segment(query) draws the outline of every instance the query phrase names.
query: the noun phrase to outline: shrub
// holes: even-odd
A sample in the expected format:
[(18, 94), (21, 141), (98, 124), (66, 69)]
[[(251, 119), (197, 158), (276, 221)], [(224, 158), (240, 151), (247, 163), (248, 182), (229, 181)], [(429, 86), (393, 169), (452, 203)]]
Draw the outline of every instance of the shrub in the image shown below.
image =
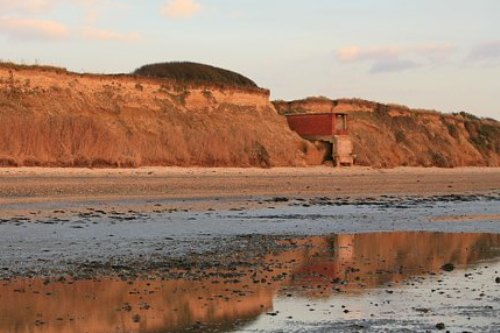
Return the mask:
[(469, 133), (470, 139), (474, 146), (479, 150), (484, 152), (491, 149), (492, 150), (497, 151), (499, 150), (500, 134), (500, 127), (487, 124), (482, 124), (478, 121), (465, 121), (465, 127)]
[(271, 163), (269, 154), (265, 147), (260, 143), (259, 142), (255, 142), (253, 146), (253, 147), (250, 158), (252, 166), (253, 165), (259, 165), (260, 167), (267, 168), (271, 167)]
[(145, 65), (134, 71), (134, 75), (170, 79), (176, 81), (186, 83), (209, 84), (214, 84), (223, 86), (253, 88), (258, 88), (258, 86), (251, 80), (237, 73), (227, 70), (208, 65), (188, 62), (172, 62), (168, 63), (162, 63)]
[(459, 138), (459, 134), (458, 129), (454, 124), (447, 124), (448, 133), (454, 138), (457, 139)]
[(389, 106), (384, 104), (377, 104), (375, 110), (375, 115), (376, 115), (380, 117), (388, 117), (389, 110)]
[(405, 141), (406, 140), (405, 133), (401, 130), (400, 130), (395, 133), (395, 138), (397, 143), (401, 143)]
[(204, 89), (203, 94), (206, 99), (213, 99), (213, 95), (211, 91), (207, 90), (205, 90)]
[[(458, 116), (459, 115), (466, 119), (471, 120), (478, 120), (480, 119), (476, 116), (472, 114), (468, 113), (464, 111), (461, 111), (460, 113), (459, 111)], [(454, 113), (454, 115), (457, 115), (457, 114), (457, 113)]]
[(431, 156), (432, 162), (433, 165), (442, 168), (451, 167), (451, 164), (443, 154), (439, 152), (431, 152)]
[(0, 167), (13, 167), (18, 166), (18, 164), (15, 160), (14, 158), (6, 156), (0, 156)]

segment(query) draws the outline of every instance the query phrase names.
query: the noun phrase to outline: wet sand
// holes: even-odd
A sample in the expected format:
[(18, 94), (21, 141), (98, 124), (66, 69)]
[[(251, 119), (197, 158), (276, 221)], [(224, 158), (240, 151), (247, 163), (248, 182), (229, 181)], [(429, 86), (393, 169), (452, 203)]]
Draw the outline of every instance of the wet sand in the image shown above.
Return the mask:
[(425, 169), (405, 168), (392, 170), (311, 168), (307, 169), (207, 169), (149, 168), (132, 170), (43, 169), (0, 169), (0, 292), (0, 331), (19, 333), (30, 332), (208, 332), (237, 331), (249, 332), (304, 331), (324, 332), (431, 331), (444, 329), (453, 332), (497, 332), (500, 328), (500, 192), (500, 169)]
[(113, 199), (153, 197), (158, 198), (199, 198), (284, 195), (317, 196), (323, 194), (349, 196), (365, 196), (387, 194), (401, 194), (420, 195), (491, 191), (500, 188), (500, 168), (462, 168), (452, 169), (418, 168), (379, 169), (361, 168), (350, 168), (336, 169), (328, 167), (306, 168), (242, 169), (206, 168), (159, 168), (121, 169), (92, 169), (0, 168), (0, 203), (26, 201), (70, 200), (91, 198)]
[[(39, 278), (6, 280), (0, 283), (0, 331), (21, 333), (34, 331), (42, 333), (71, 332), (214, 332), (229, 331), (258, 332), (293, 331), (345, 332), (374, 331), (408, 331), (435, 330), (440, 322), (450, 331), (496, 332), (500, 328), (499, 285), (495, 280), (500, 268), (500, 234), (482, 234), (407, 232), (348, 234), (287, 239), (286, 243), (293, 244), (289, 249), (251, 259), (245, 264), (236, 264), (232, 270), (212, 270), (212, 274), (198, 274), (196, 278), (148, 279), (127, 280), (112, 278), (83, 279), (63, 278), (53, 281)], [(443, 269), (449, 262), (454, 264), (452, 271)]]
[[(357, 167), (338, 169), (327, 167), (254, 169), (208, 168), (152, 168), (134, 169), (74, 169), (52, 168), (0, 168), (0, 216), (11, 215), (16, 211), (25, 215), (28, 209), (33, 207), (39, 210), (64, 207), (79, 207), (86, 204), (103, 203), (143, 211), (156, 210), (147, 204), (156, 200), (189, 200), (198, 199), (196, 204), (204, 210), (208, 207), (224, 209), (247, 205), (247, 199), (279, 196), (308, 198), (321, 196), (350, 198), (377, 197), (384, 195), (405, 196), (403, 195), (424, 196), (446, 194), (486, 193), (500, 189), (500, 168), (462, 168), (452, 169), (418, 168), (375, 169)], [(211, 201), (209, 205), (204, 204), (204, 199)], [(195, 208), (192, 201), (190, 208)]]

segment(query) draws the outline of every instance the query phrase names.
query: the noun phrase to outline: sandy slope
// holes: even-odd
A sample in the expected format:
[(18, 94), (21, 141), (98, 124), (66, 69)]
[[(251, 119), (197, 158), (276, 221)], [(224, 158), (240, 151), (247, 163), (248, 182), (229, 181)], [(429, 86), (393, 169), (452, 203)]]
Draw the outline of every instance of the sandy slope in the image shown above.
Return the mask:
[(459, 114), (445, 114), (436, 111), (413, 109), (403, 106), (391, 104), (390, 105), (355, 99), (330, 100), (325, 98), (310, 98), (303, 100), (288, 102), (273, 102), (276, 108), (281, 114), (294, 113), (319, 113), (342, 112), (348, 114), (348, 123), (356, 157), (356, 164), (377, 167), (418, 166), (458, 167), (463, 166), (500, 166), (500, 123), (493, 119), (480, 119), (472, 115), (463, 112)]
[(81, 75), (68, 72), (18, 66), (13, 69), (0, 63), (0, 166), (100, 167), (177, 166), (208, 166), (259, 167), (304, 165), (309, 155), (315, 151), (313, 145), (303, 140), (290, 130), (284, 117), (279, 116), (269, 100), (269, 91), (261, 89), (246, 89), (196, 85), (188, 86), (174, 82), (129, 76), (93, 75)]

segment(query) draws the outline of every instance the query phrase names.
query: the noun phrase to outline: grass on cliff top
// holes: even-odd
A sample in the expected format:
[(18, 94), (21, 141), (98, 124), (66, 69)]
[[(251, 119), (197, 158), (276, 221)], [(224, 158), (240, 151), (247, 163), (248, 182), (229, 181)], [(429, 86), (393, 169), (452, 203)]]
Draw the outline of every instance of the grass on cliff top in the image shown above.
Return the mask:
[(240, 74), (227, 70), (208, 65), (188, 62), (170, 62), (168, 63), (162, 63), (145, 65), (134, 71), (134, 75), (173, 80), (177, 82), (184, 83), (207, 84), (228, 87), (253, 88), (258, 88), (254, 81)]
[(177, 84), (188, 85), (193, 85), (216, 86), (224, 88), (238, 88), (255, 91), (265, 91), (265, 89), (259, 88), (255, 82), (240, 74), (227, 70), (208, 65), (186, 62), (176, 62), (153, 64), (143, 66), (131, 73), (127, 74), (107, 74), (85, 73), (74, 73), (67, 70), (66, 68), (36, 64), (32, 65), (20, 64), (0, 60), (0, 68), (16, 71), (25, 70), (35, 70), (45, 72), (65, 73), (79, 75), (103, 77), (125, 77), (129, 76), (140, 77), (155, 79), (163, 79), (171, 81)]
[(20, 70), (33, 70), (56, 72), (58, 73), (63, 72), (65, 73), (68, 72), (66, 68), (47, 65), (43, 65), (33, 64), (35, 65), (18, 64), (11, 62), (7, 62), (0, 60), (0, 67), (15, 71)]

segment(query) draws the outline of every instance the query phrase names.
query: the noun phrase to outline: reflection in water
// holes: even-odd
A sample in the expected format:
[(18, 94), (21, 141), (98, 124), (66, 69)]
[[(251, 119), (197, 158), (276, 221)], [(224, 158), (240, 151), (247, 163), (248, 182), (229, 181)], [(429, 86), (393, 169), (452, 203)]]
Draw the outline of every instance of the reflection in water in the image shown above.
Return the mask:
[(64, 281), (46, 284), (40, 279), (23, 279), (1, 282), (0, 287), (0, 332), (24, 333), (29, 332), (49, 333), (70, 332), (163, 332), (193, 329), (203, 331), (209, 328), (220, 331), (229, 330), (256, 318), (261, 314), (272, 310), (274, 298), (280, 294), (318, 298), (332, 297), (332, 293), (341, 292), (356, 294), (367, 288), (377, 288), (389, 282), (399, 282), (415, 276), (438, 271), (443, 263), (451, 262), (459, 266), (466, 266), (485, 260), (495, 260), (500, 258), (500, 235), (476, 234), (406, 233), (380, 233), (376, 234), (342, 235), (296, 239), (290, 241), (298, 245), (294, 250), (268, 256), (256, 262), (255, 267), (241, 268), (244, 277), (236, 279), (213, 278), (206, 280), (184, 281), (124, 281), (109, 279), (86, 281)]
[[(300, 266), (294, 269), (291, 285), (296, 285), (301, 287), (322, 284), (326, 286), (340, 283), (344, 291), (355, 292), (367, 287), (372, 288), (392, 282), (400, 282), (410, 277), (439, 271), (442, 265), (450, 262), (458, 266), (465, 266), (476, 263), (482, 260), (500, 258), (500, 235), (482, 234), (457, 234), (406, 232), (404, 233), (382, 233), (347, 235), (336, 235), (329, 237), (321, 237), (309, 238), (305, 242), (311, 246), (300, 254)], [(324, 293), (315, 293), (319, 296)]]

